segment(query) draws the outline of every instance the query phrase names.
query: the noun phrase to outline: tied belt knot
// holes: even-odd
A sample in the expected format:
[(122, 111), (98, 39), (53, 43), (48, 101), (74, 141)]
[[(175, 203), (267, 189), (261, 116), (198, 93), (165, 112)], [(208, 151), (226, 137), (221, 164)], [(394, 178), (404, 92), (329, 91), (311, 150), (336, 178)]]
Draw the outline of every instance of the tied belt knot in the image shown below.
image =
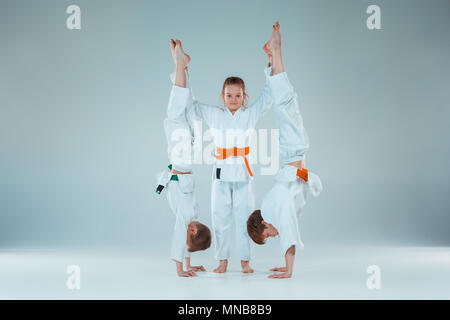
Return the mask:
[(297, 168), (297, 172), (296, 175), (300, 178), (304, 180), (306, 182), (308, 182), (308, 170), (304, 168), (300, 169), (302, 170), (298, 169)]
[(247, 169), (249, 174), (249, 175), (253, 177), (253, 174), (250, 168), (248, 161), (246, 157), (249, 153), (249, 146), (241, 148), (236, 147), (228, 148), (216, 148), (216, 153), (215, 158), (219, 160), (223, 160), (228, 158), (232, 156), (235, 157), (239, 156), (243, 158)]

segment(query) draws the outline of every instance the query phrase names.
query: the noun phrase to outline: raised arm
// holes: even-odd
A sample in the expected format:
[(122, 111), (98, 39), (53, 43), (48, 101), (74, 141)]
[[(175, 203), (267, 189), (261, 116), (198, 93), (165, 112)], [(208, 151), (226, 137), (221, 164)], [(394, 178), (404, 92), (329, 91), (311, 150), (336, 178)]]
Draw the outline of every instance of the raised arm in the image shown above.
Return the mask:
[(270, 49), (270, 45), (271, 39), (263, 47), (263, 51), (267, 54), (268, 64), (264, 70), (265, 76), (265, 85), (260, 95), (256, 101), (251, 105), (249, 107), (252, 112), (254, 112), (256, 119), (257, 119), (270, 109), (273, 104), (273, 101), (270, 92), (270, 88), (268, 82), (268, 78), (272, 75), (273, 55), (272, 51)]
[(268, 77), (271, 75), (272, 71), (272, 67), (268, 67), (264, 69), (265, 77), (265, 84), (263, 88), (262, 92), (255, 102), (251, 104), (248, 108), (249, 108), (250, 112), (252, 112), (254, 117), (256, 121), (266, 112), (271, 108), (273, 104), (273, 100), (270, 91), (270, 89), (268, 81)]

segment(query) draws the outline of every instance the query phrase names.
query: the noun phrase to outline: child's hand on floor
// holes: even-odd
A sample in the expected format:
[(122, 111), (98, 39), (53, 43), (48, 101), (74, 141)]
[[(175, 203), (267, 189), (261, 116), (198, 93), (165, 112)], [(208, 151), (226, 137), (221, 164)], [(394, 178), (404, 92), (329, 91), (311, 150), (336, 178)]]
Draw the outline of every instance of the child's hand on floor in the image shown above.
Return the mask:
[(283, 272), (281, 273), (275, 273), (268, 276), (270, 278), (291, 278), (292, 276), (292, 272), (289, 272), (287, 267), (276, 267), (271, 269), (268, 271)]
[(187, 267), (188, 271), (195, 271), (199, 272), (197, 271), (203, 272), (207, 270), (202, 266), (189, 266)]
[(270, 271), (274, 271), (283, 272), (287, 272), (287, 267), (275, 267), (269, 270)]
[(190, 270), (186, 271), (182, 271), (178, 272), (178, 276), (183, 277), (195, 277), (198, 275), (193, 271)]
[(292, 277), (292, 273), (285, 272), (283, 273), (279, 273), (273, 274), (267, 277), (272, 278), (290, 278)]

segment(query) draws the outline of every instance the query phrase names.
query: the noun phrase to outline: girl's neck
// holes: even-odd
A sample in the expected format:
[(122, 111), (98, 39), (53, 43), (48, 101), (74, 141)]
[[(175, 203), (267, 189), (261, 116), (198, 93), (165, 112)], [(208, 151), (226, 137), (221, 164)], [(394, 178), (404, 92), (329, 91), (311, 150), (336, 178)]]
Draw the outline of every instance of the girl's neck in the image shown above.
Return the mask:
[(229, 108), (227, 108), (233, 116), (239, 109), (241, 109), (242, 106), (238, 108), (233, 110)]

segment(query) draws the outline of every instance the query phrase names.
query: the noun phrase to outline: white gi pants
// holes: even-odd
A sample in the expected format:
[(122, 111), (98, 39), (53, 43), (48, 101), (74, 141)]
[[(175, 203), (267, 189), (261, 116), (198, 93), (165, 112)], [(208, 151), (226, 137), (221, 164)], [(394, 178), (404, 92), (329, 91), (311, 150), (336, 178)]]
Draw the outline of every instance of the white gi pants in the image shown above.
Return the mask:
[(303, 125), (303, 120), (301, 116), (296, 93), (285, 72), (269, 77), (269, 83), (274, 104), (274, 110), (277, 126), (279, 129), (279, 148), (280, 158), (283, 164), (301, 160), (304, 160), (305, 155), (309, 147), (309, 139), (306, 131)]
[(212, 184), (212, 190), (211, 194), (212, 200), (212, 221), (214, 237), (216, 259), (221, 260), (229, 259), (230, 255), (231, 231), (232, 222), (234, 219), (235, 229), (235, 237), (237, 250), (240, 260), (246, 261), (250, 260), (250, 239), (248, 235), (246, 225), (248, 217), (254, 209), (254, 201), (253, 180), (237, 182), (222, 181), (214, 178)]

